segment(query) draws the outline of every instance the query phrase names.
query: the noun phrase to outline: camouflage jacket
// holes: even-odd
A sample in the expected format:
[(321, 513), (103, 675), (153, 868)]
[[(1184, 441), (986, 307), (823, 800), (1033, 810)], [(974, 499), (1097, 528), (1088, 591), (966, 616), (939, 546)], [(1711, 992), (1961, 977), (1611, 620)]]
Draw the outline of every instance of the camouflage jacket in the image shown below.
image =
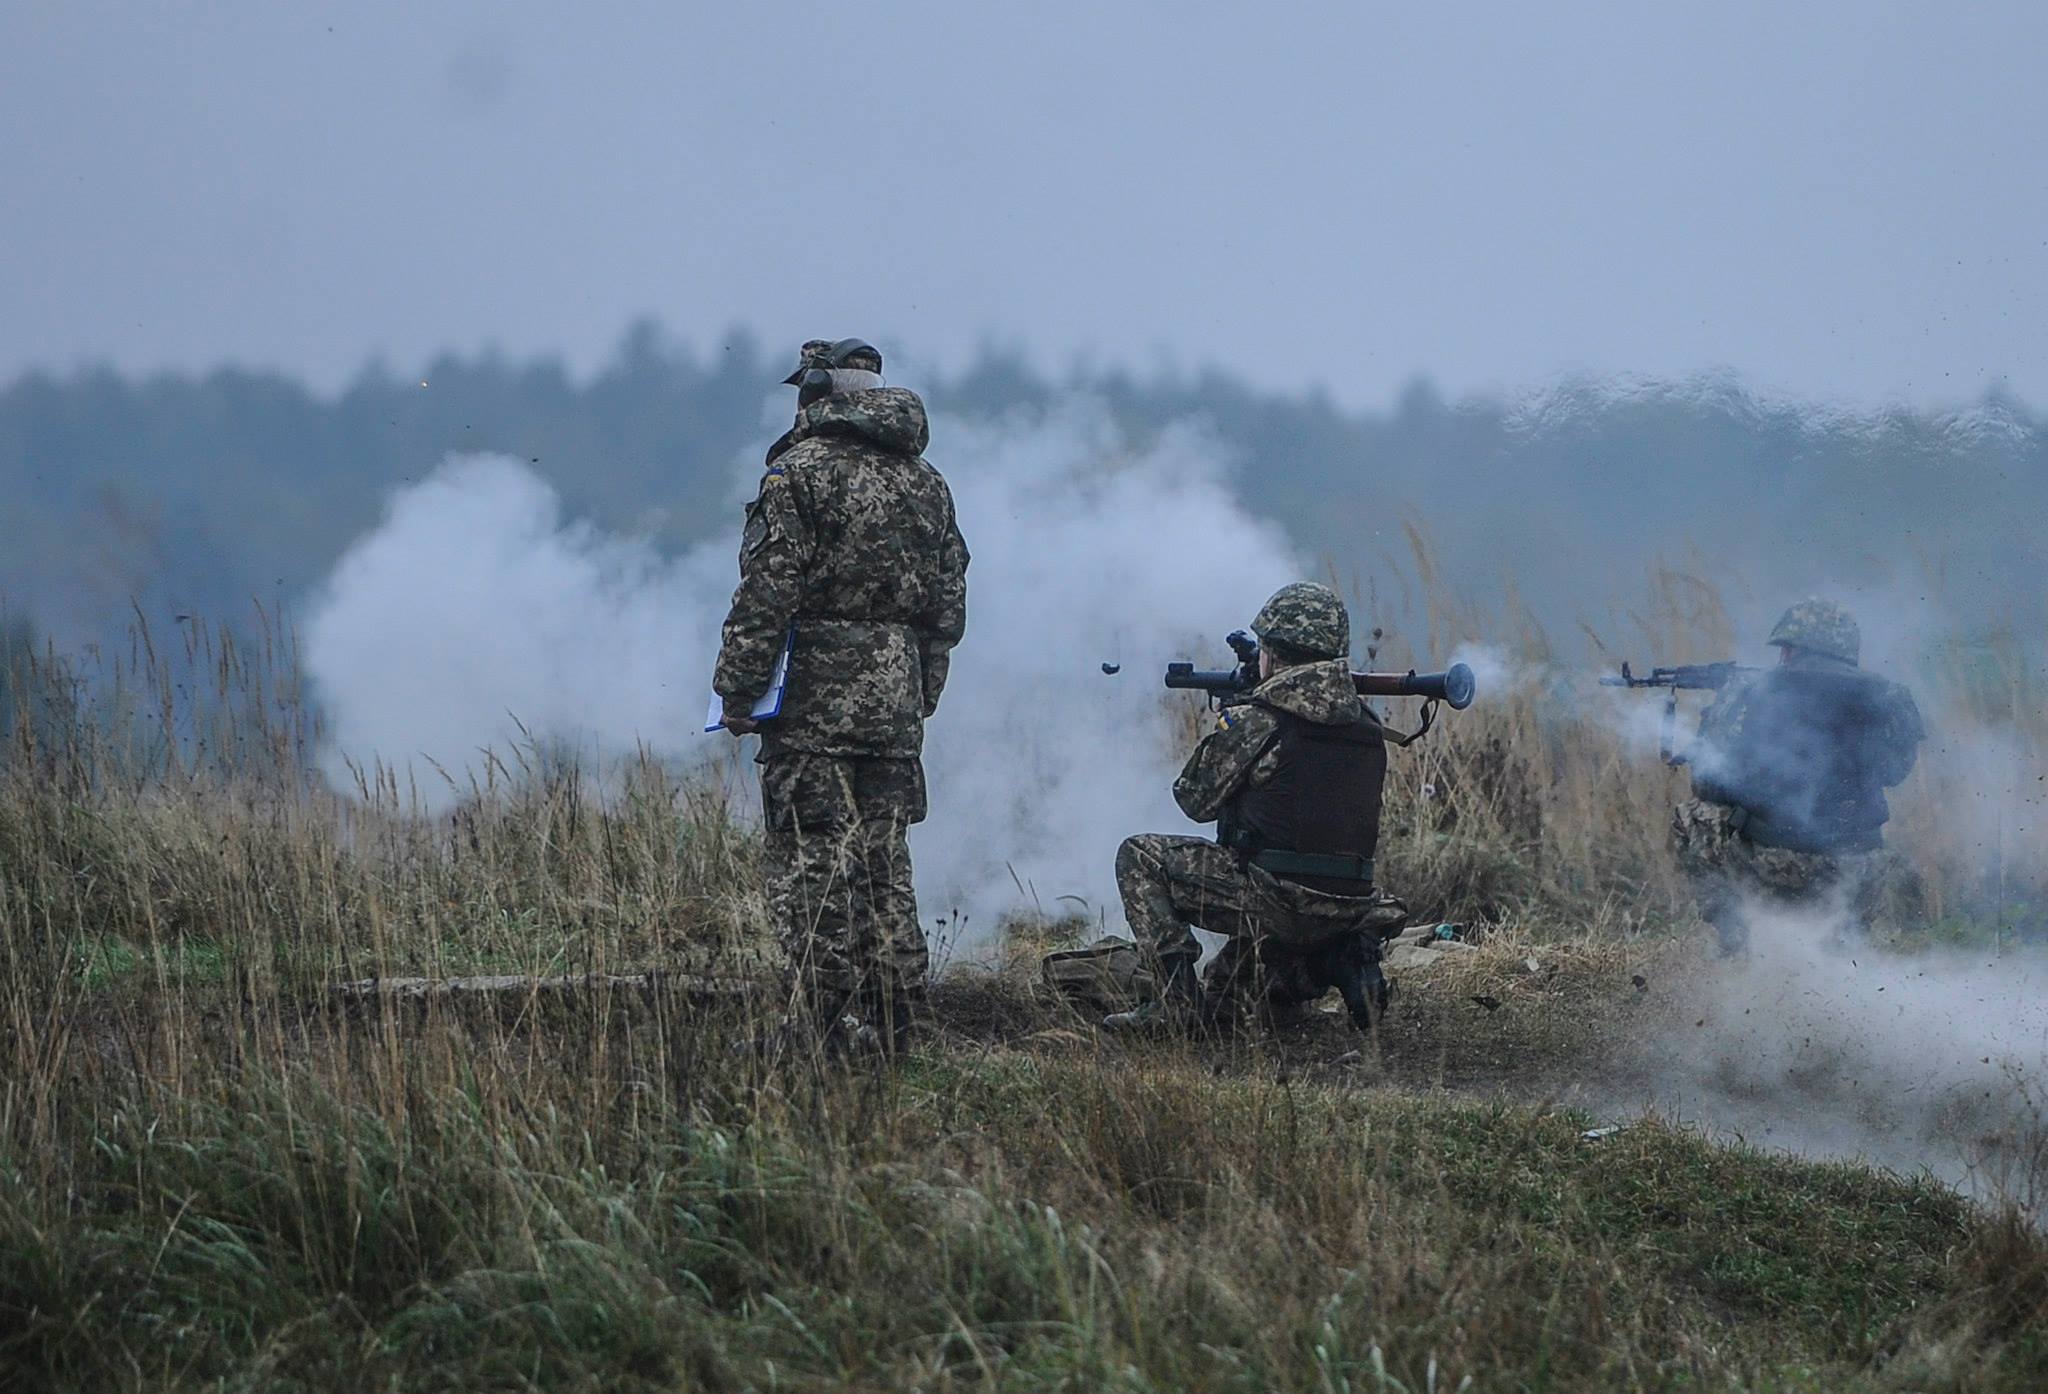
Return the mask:
[(1845, 664), (1817, 663), (1771, 668), (1723, 691), (1702, 715), (1697, 739), (1687, 753), (1697, 797), (1744, 811), (1744, 835), (1758, 844), (1798, 851), (1828, 853), (1872, 850), (1881, 844), (1881, 828), (1890, 816), (1884, 790), (1901, 782), (1912, 770), (1925, 731), (1917, 704), (1906, 688)]
[(1195, 747), (1173, 787), (1174, 798), (1185, 814), (1196, 822), (1213, 822), (1244, 789), (1255, 788), (1271, 778), (1277, 766), (1282, 711), (1320, 725), (1340, 725), (1357, 719), (1365, 705), (1352, 684), (1348, 659), (1340, 658), (1285, 668), (1251, 692), (1249, 702), (1224, 709), (1213, 730)]
[(827, 397), (803, 409), (787, 441), (768, 461), (757, 498), (748, 506), (740, 556), (741, 579), (723, 626), (713, 688), (733, 708), (750, 703), (766, 690), (786, 637), (794, 630), (792, 661), (781, 716), (762, 725), (762, 759), (784, 752), (911, 757), (921, 753), (923, 719), (935, 711), (948, 675), (949, 653), (964, 634), (967, 550), (958, 530), (950, 491), (940, 474), (919, 456), (928, 441), (927, 416), (918, 397), (905, 389), (885, 388)]

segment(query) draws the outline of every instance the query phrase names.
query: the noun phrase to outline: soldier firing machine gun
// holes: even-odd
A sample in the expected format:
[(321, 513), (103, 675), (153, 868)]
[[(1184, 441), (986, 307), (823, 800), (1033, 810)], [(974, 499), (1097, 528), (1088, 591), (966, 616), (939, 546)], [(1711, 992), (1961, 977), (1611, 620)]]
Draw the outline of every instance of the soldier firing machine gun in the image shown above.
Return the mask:
[(1675, 748), (1677, 693), (1681, 690), (1709, 690), (1717, 692), (1737, 680), (1762, 671), (1724, 660), (1716, 663), (1655, 667), (1646, 675), (1635, 675), (1627, 662), (1623, 662), (1619, 676), (1603, 676), (1599, 681), (1602, 686), (1629, 688), (1665, 688), (1666, 692), (1660, 741), (1660, 755), (1666, 764), (1674, 767), (1686, 764), (1689, 757)]
[[(1458, 663), (1439, 673), (1352, 672), (1353, 685), (1361, 696), (1419, 696), (1425, 699), (1418, 730), (1408, 734), (1388, 730), (1387, 740), (1404, 747), (1430, 731), (1438, 703), (1448, 704), (1454, 711), (1469, 707), (1477, 691), (1474, 675), (1467, 665)], [(1190, 662), (1170, 662), (1165, 673), (1166, 688), (1203, 691), (1212, 705), (1219, 709), (1245, 702), (1259, 683), (1259, 643), (1249, 631), (1236, 630), (1225, 639), (1239, 663), (1229, 670), (1199, 670)]]

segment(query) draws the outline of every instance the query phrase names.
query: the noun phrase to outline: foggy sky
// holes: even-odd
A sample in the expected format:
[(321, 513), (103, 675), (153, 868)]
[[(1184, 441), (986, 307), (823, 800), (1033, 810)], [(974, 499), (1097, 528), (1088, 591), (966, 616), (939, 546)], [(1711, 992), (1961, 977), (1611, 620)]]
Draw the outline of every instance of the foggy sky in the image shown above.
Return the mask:
[(1455, 391), (1528, 387), (1573, 370), (1671, 375), (1728, 367), (1759, 387), (1853, 402), (1971, 400), (1991, 384), (2048, 404), (2047, 8), (2037, 4), (1369, 5), (731, 5), (116, 4), (11, 0), (0, 21), (0, 375), (107, 358), (125, 367), (279, 366), (337, 387), (376, 353), (403, 370), (446, 347), (560, 354), (584, 371), (604, 359), (632, 317), (651, 312), (704, 350), (740, 324), (776, 343), (857, 332), (884, 343), (896, 368), (956, 364), (990, 338), (1048, 364), (1221, 365), (1271, 387), (1326, 386), (1346, 404), (1380, 403), (1419, 372)]

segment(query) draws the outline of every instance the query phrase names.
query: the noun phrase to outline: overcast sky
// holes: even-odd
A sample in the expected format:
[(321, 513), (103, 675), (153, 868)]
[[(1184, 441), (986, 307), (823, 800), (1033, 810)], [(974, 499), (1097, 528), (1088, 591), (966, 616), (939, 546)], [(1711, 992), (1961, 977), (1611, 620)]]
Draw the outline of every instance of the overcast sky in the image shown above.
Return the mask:
[(0, 17), (0, 376), (106, 358), (133, 368), (276, 365), (333, 388), (377, 353), (404, 369), (445, 348), (557, 353), (587, 371), (643, 312), (704, 348), (741, 323), (775, 343), (855, 333), (881, 341), (895, 366), (958, 363), (985, 340), (1023, 348), (1042, 364), (1220, 365), (1279, 388), (1324, 385), (1346, 403), (1379, 404), (1420, 372), (1454, 392), (1531, 387), (1574, 369), (1666, 375), (1729, 367), (1760, 387), (1856, 402), (1970, 400), (1994, 383), (2048, 406), (2048, 4), (1699, 4), (908, 4), (305, 3), (116, 4), (7, 0)]

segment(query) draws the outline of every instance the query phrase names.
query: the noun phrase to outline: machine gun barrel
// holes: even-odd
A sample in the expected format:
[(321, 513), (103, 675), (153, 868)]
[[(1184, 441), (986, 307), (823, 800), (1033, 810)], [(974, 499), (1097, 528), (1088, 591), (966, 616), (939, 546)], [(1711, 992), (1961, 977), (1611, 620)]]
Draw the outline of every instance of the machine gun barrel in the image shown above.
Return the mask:
[(1625, 661), (1618, 676), (1604, 676), (1599, 679), (1600, 685), (1628, 688), (1663, 688), (1693, 690), (1718, 690), (1741, 677), (1756, 673), (1761, 670), (1740, 665), (1730, 661), (1712, 663), (1654, 667), (1647, 675), (1637, 675)]
[(1716, 692), (1762, 670), (1724, 661), (1706, 664), (1655, 667), (1646, 675), (1635, 674), (1627, 662), (1623, 662), (1618, 676), (1604, 676), (1599, 679), (1601, 685), (1633, 689), (1660, 688), (1666, 690), (1659, 746), (1665, 764), (1675, 767), (1689, 763), (1689, 755), (1678, 748), (1676, 735), (1677, 693), (1681, 690), (1710, 690)]

